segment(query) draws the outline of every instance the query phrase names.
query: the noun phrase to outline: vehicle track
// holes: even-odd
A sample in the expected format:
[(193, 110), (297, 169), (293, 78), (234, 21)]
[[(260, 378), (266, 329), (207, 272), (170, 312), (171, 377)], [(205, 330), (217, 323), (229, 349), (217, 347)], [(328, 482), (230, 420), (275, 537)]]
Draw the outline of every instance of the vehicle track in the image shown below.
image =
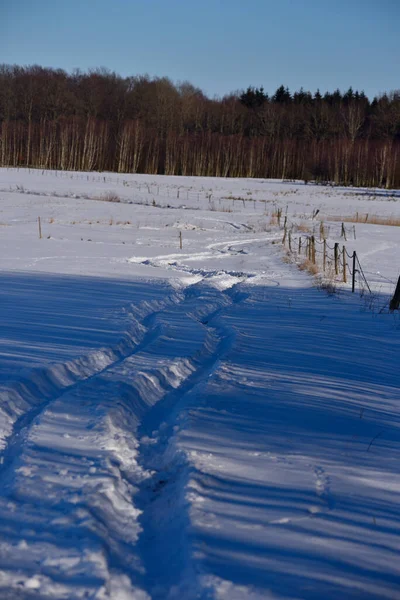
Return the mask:
[(181, 428), (191, 406), (197, 405), (199, 391), (204, 387), (232, 345), (235, 335), (234, 331), (223, 324), (220, 318), (222, 311), (228, 307), (243, 301), (248, 296), (240, 291), (240, 283), (221, 295), (227, 299), (228, 303), (198, 317), (214, 344), (213, 350), (194, 373), (190, 376), (178, 390), (173, 390), (165, 398), (146, 414), (139, 430), (139, 462), (143, 470), (152, 474), (150, 478), (144, 481), (136, 500), (138, 506), (142, 512), (140, 519), (142, 530), (138, 543), (139, 553), (145, 570), (144, 587), (153, 600), (161, 600), (165, 598), (184, 598), (188, 600), (198, 597), (197, 575), (191, 563), (190, 534), (190, 526), (186, 496), (190, 470), (186, 457), (176, 448), (175, 439), (176, 432)]
[(66, 393), (72, 392), (79, 386), (102, 374), (135, 353), (139, 352), (150, 343), (158, 333), (158, 328), (154, 325), (157, 315), (169, 305), (184, 301), (184, 295), (175, 292), (164, 300), (145, 303), (143, 307), (128, 307), (125, 311), (131, 314), (134, 320), (133, 325), (115, 346), (103, 348), (86, 355), (80, 356), (68, 362), (32, 370), (25, 377), (2, 386), (2, 407), (12, 419), (11, 410), (7, 411), (8, 402), (16, 410), (16, 414), (23, 412), (14, 421), (4, 449), (1, 453), (0, 480), (9, 460), (13, 453), (13, 446), (18, 445), (21, 432), (29, 426), (35, 418), (53, 402)]
[[(132, 593), (140, 593), (149, 586), (146, 571), (150, 569), (146, 553), (136, 544), (141, 530), (145, 528), (144, 538), (148, 539), (148, 525), (151, 509), (144, 500), (155, 481), (155, 475), (149, 471), (150, 462), (139, 457), (142, 450), (134, 436), (144, 415), (152, 413), (144, 422), (160, 423), (168, 413), (170, 424), (153, 458), (168, 445), (176, 418), (189, 401), (189, 394), (211, 374), (221, 355), (228, 346), (232, 333), (218, 324), (218, 316), (222, 309), (243, 298), (233, 290), (228, 294), (197, 284), (159, 310), (148, 315), (142, 341), (126, 356), (122, 356), (100, 372), (81, 381), (32, 410), (19, 420), (7, 450), (1, 472), (0, 505), (0, 535), (3, 541), (0, 551), (0, 595), (16, 592), (23, 598), (31, 595), (31, 584), (51, 591), (42, 597), (56, 598), (89, 597), (101, 589), (104, 598), (113, 598), (112, 581), (129, 576)], [(138, 518), (142, 509), (147, 516), (139, 523)], [(73, 588), (79, 589), (79, 596), (72, 593)], [(56, 586), (61, 582), (64, 587), (62, 592)], [(154, 543), (157, 549), (160, 537)], [(18, 565), (17, 573), (12, 565)]]

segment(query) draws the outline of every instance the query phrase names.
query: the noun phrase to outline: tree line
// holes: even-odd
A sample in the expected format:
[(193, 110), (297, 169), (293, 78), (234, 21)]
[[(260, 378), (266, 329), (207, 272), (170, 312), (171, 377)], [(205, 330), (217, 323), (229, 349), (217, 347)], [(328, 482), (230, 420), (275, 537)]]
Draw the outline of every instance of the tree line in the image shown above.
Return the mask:
[(187, 82), (175, 84), (168, 79), (142, 76), (124, 78), (103, 69), (73, 73), (36, 66), (25, 67), (0, 65), (0, 165), (88, 171), (93, 170), (178, 175), (279, 178), (362, 186), (400, 187), (400, 91), (380, 95), (371, 101), (364, 93), (350, 89), (345, 92), (312, 93), (301, 89), (293, 93), (282, 85), (270, 97), (262, 87), (253, 87), (219, 98), (209, 98), (199, 89)]

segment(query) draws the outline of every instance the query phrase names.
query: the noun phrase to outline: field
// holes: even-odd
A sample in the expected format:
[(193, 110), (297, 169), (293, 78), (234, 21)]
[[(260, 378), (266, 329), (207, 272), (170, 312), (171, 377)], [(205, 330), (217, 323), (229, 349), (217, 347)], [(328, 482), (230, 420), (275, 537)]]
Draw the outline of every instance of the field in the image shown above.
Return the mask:
[[(398, 599), (400, 595), (400, 506), (399, 314), (387, 310), (400, 272), (400, 194), (395, 191), (343, 188), (269, 180), (194, 178), (102, 173), (74, 173), (0, 168), (0, 307), (2, 315), (0, 345), (0, 599), (29, 598), (118, 600), (265, 599)], [(332, 249), (337, 242), (348, 257), (358, 256), (355, 290), (352, 294), (352, 263), (349, 257), (347, 282), (329, 254), (324, 267), (321, 251), (324, 241)], [(300, 249), (314, 235), (319, 255), (309, 264)]]

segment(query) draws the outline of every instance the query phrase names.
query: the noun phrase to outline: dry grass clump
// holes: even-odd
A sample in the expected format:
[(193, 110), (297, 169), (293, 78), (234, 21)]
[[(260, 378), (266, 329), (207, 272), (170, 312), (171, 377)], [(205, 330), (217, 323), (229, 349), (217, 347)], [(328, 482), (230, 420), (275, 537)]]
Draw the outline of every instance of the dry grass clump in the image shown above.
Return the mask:
[(319, 272), (317, 264), (315, 264), (311, 261), (308, 259), (306, 259), (299, 263), (298, 268), (303, 271), (306, 271), (315, 276)]
[(300, 270), (306, 271), (315, 277), (316, 277), (316, 284), (318, 288), (324, 291), (329, 295), (335, 294), (337, 292), (336, 283), (333, 271), (324, 274), (319, 271), (318, 265), (307, 259), (298, 265)]
[(346, 222), (357, 223), (361, 223), (376, 224), (386, 226), (400, 226), (400, 218), (394, 217), (382, 217), (375, 215), (356, 213), (355, 215), (347, 216), (332, 216), (326, 217), (326, 220), (331, 221)]
[(332, 295), (336, 293), (337, 289), (334, 281), (330, 280), (322, 279), (319, 283), (318, 285), (321, 290), (325, 291), (328, 295)]
[(304, 223), (299, 223), (301, 224), (296, 225), (296, 230), (300, 232), (309, 233), (311, 233), (312, 230), (310, 226)]
[(120, 203), (121, 201), (120, 197), (114, 192), (108, 192), (104, 194), (103, 194), (100, 199), (103, 201), (109, 202)]
[(292, 264), (293, 262), (293, 260), (288, 251), (287, 253), (282, 256), (282, 261), (287, 264)]

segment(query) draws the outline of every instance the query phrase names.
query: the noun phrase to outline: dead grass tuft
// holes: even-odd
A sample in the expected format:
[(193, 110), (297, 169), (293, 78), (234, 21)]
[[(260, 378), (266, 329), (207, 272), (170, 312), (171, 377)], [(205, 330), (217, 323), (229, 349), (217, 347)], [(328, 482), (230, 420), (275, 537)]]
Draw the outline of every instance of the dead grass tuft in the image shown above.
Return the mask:
[(120, 197), (114, 192), (107, 192), (101, 196), (101, 200), (108, 202), (120, 203), (121, 201)]
[(299, 223), (301, 224), (296, 225), (296, 230), (299, 232), (307, 233), (311, 233), (312, 230), (310, 226), (304, 223)]
[(316, 275), (318, 274), (319, 270), (318, 271), (318, 266), (311, 261), (307, 259), (305, 259), (298, 265), (299, 269), (303, 271), (306, 271), (315, 276)]

